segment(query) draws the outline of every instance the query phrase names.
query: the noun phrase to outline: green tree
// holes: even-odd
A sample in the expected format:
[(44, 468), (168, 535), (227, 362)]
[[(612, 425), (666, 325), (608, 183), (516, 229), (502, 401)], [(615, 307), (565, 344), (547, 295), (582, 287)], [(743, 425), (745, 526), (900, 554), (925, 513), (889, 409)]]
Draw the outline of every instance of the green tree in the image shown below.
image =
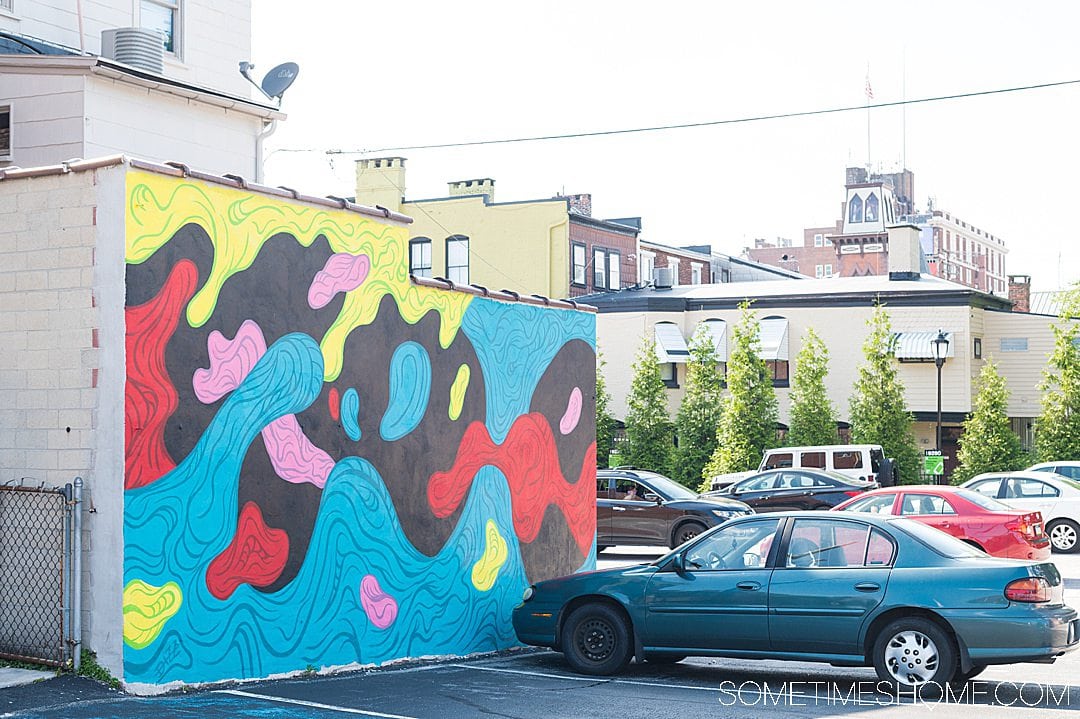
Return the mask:
[(836, 410), (829, 398), (825, 385), (825, 378), (828, 373), (829, 350), (811, 326), (803, 337), (802, 346), (796, 357), (790, 392), (791, 405), (790, 412), (790, 426), (786, 443), (793, 446), (824, 445), (838, 443)]
[(883, 305), (877, 304), (867, 323), (871, 330), (863, 345), (864, 362), (859, 366), (850, 401), (851, 442), (862, 444), (881, 444), (886, 457), (896, 459), (902, 484), (920, 482), (921, 457), (912, 433), (913, 418), (906, 406), (903, 386), (899, 379), (894, 359), (893, 337), (890, 318)]
[(755, 313), (751, 311), (749, 301), (740, 304), (741, 318), (732, 328), (731, 349), (727, 365), (727, 383), (729, 392), (723, 402), (723, 408), (717, 432), (717, 447), (704, 471), (704, 476), (755, 469), (761, 461), (765, 449), (775, 446), (778, 407), (770, 373), (766, 363), (759, 355), (759, 326)]
[(1055, 344), (1039, 388), (1042, 392), (1042, 412), (1036, 422), (1035, 448), (1038, 461), (1048, 461), (1080, 458), (1080, 345), (1080, 326), (1073, 318), (1080, 316), (1080, 282), (1064, 294), (1058, 322), (1052, 328), (1055, 338)]
[(655, 349), (655, 340), (650, 336), (645, 336), (633, 367), (634, 374), (628, 400), (628, 409), (625, 422), (626, 426), (627, 446), (623, 454), (623, 461), (633, 466), (662, 473), (668, 472), (673, 450), (673, 427), (668, 413), (666, 387), (661, 377), (659, 362)]
[(615, 422), (610, 412), (610, 395), (606, 389), (606, 382), (603, 375), (603, 367), (607, 364), (602, 355), (598, 351), (596, 369), (595, 411), (596, 431), (597, 465), (600, 469), (609, 467), (610, 454), (613, 442)]
[(958, 456), (959, 463), (951, 478), (953, 484), (958, 484), (982, 472), (1018, 470), (1026, 466), (1028, 458), (1022, 448), (1019, 437), (1012, 431), (1007, 411), (1009, 392), (1004, 379), (998, 372), (995, 363), (987, 361), (980, 373), (974, 411), (964, 421)]
[(716, 448), (717, 432), (722, 406), (723, 386), (715, 344), (705, 324), (701, 324), (692, 339), (689, 347), (690, 358), (687, 364), (686, 390), (676, 418), (676, 434), (678, 441), (673, 464), (673, 478), (687, 486), (695, 488), (702, 482), (703, 470)]

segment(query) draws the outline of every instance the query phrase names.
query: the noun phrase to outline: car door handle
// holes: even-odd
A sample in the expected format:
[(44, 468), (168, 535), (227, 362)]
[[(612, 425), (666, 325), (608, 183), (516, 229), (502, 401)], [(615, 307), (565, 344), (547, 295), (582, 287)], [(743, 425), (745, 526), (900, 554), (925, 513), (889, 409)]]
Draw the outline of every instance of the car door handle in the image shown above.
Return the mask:
[(862, 582), (855, 585), (854, 586), (855, 589), (862, 592), (874, 592), (880, 590), (880, 584), (872, 582)]
[(617, 506), (613, 506), (612, 509), (614, 511), (619, 511), (621, 512), (626, 511), (626, 507)]
[(753, 581), (743, 581), (736, 584), (736, 587), (741, 590), (746, 590), (750, 591), (760, 589), (761, 585), (759, 582)]

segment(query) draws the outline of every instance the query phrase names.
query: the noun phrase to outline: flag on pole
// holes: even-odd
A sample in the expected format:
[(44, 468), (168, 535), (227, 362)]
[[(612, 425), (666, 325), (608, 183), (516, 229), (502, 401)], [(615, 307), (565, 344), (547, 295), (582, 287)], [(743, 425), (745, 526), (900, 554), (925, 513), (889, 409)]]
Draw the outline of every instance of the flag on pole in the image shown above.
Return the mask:
[(867, 74), (866, 79), (865, 88), (865, 92), (867, 100), (872, 100), (874, 97), (869, 77)]

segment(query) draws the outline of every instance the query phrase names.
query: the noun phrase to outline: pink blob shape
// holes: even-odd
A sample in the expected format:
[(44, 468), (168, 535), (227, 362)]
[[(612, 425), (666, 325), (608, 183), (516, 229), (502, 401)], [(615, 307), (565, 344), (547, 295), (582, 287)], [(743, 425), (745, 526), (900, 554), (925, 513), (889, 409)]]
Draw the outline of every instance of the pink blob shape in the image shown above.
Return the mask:
[(397, 601), (382, 590), (375, 576), (368, 574), (363, 577), (360, 588), (360, 597), (362, 606), (369, 620), (379, 629), (386, 629), (395, 621), (398, 611)]
[(322, 489), (335, 463), (326, 452), (314, 445), (303, 432), (295, 416), (290, 414), (279, 418), (268, 425), (261, 432), (267, 452), (277, 475), (283, 480), (293, 483), (309, 482)]
[(562, 435), (566, 435), (575, 429), (580, 419), (582, 406), (582, 394), (580, 388), (575, 387), (569, 396), (567, 408), (559, 424), (560, 431)]
[(338, 292), (348, 292), (360, 286), (367, 277), (370, 267), (370, 259), (365, 255), (355, 255), (344, 253), (338, 253), (331, 256), (325, 264), (323, 269), (316, 274), (309, 288), (308, 299), (309, 306), (313, 309), (319, 309), (327, 305)]
[(240, 327), (232, 340), (227, 339), (223, 334), (215, 330), (208, 336), (207, 347), (211, 367), (197, 369), (193, 376), (193, 389), (198, 399), (205, 404), (212, 403), (237, 388), (266, 351), (265, 340), (259, 326), (253, 320), (246, 320)]

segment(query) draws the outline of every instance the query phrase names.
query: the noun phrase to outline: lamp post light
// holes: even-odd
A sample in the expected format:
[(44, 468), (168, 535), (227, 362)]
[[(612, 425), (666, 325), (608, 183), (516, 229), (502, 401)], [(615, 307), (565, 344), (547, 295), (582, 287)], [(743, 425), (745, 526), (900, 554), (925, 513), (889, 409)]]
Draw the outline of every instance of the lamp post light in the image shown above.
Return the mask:
[[(935, 365), (937, 369), (937, 411), (936, 434), (936, 447), (937, 451), (942, 451), (942, 383), (941, 378), (943, 365), (948, 351), (949, 341), (944, 332), (940, 328), (937, 337), (931, 341)], [(944, 482), (944, 474), (936, 480), (939, 484)]]

